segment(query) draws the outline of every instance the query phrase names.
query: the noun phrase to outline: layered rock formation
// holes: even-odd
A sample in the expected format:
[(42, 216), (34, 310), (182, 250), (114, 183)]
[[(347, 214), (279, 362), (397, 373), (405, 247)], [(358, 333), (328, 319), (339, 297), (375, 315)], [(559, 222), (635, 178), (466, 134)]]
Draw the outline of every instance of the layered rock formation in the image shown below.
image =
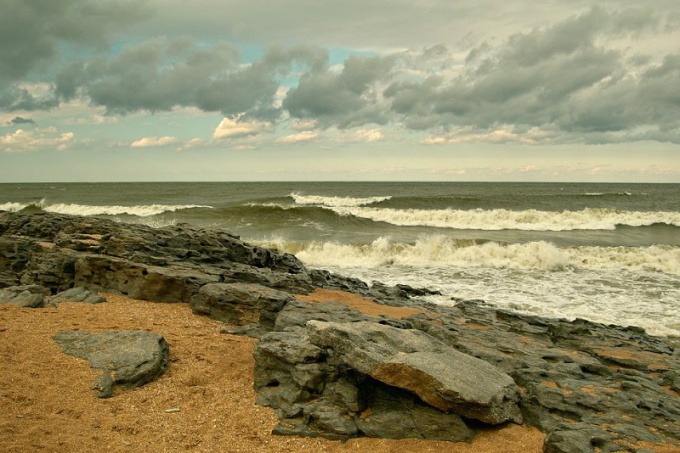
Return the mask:
[[(680, 445), (680, 357), (675, 340), (649, 336), (641, 329), (603, 325), (581, 320), (572, 321), (547, 319), (498, 310), (479, 301), (460, 300), (450, 308), (418, 302), (417, 297), (429, 291), (400, 286), (370, 285), (326, 272), (306, 269), (295, 257), (250, 245), (230, 234), (182, 225), (157, 229), (96, 219), (45, 214), (0, 213), (0, 298), (29, 308), (92, 296), (83, 292), (116, 292), (147, 301), (190, 303), (195, 313), (210, 316), (226, 323), (224, 331), (260, 337), (255, 353), (255, 385), (259, 393), (259, 403), (275, 408), (281, 421), (274, 432), (341, 439), (353, 436), (406, 437), (468, 441), (478, 429), (505, 423), (526, 423), (547, 433), (546, 452), (595, 451), (637, 451), (641, 442)], [(315, 303), (312, 298), (319, 288), (338, 295), (337, 302)], [(350, 304), (341, 296), (351, 292), (359, 302)], [(390, 314), (400, 306), (400, 315)]]

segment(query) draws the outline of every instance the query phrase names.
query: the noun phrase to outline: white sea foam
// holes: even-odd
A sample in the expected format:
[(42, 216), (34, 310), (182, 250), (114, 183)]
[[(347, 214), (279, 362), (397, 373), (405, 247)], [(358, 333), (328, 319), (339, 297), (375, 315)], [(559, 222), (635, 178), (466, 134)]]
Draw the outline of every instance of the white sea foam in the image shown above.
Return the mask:
[(29, 206), (28, 204), (24, 204), (11, 202), (6, 202), (8, 203), (0, 204), (0, 211), (2, 211), (17, 212), (22, 210)]
[(439, 266), (443, 265), (463, 268), (534, 269), (546, 271), (581, 270), (619, 270), (653, 272), (680, 275), (680, 247), (661, 245), (645, 247), (582, 247), (560, 248), (545, 241), (511, 244), (488, 242), (481, 244), (452, 240), (442, 235), (432, 235), (420, 239), (413, 244), (394, 243), (384, 236), (369, 244), (355, 245), (326, 242), (315, 242), (307, 244), (275, 244), (282, 250), (293, 253), (307, 265), (317, 267), (331, 266), (338, 267), (362, 267), (373, 268), (389, 265), (418, 267)]
[(355, 207), (369, 205), (375, 203), (377, 203), (391, 199), (391, 196), (382, 196), (358, 198), (348, 197), (327, 196), (311, 195), (302, 195), (294, 192), (289, 195), (298, 205), (311, 205), (329, 207)]
[(640, 326), (657, 335), (680, 335), (680, 315), (677, 309), (677, 301), (680, 296), (680, 246), (622, 247), (582, 247), (560, 248), (545, 242), (506, 245), (490, 242), (482, 244), (466, 243), (441, 236), (428, 236), (413, 244), (393, 243), (387, 238), (380, 238), (371, 244), (355, 245), (332, 243), (278, 243), (279, 248), (294, 253), (308, 266), (325, 269), (361, 279), (369, 283), (375, 280), (388, 284), (402, 283), (440, 291), (443, 295), (426, 298), (434, 303), (451, 304), (453, 298), (481, 299), (499, 307), (549, 317), (583, 318), (598, 322)]
[(533, 209), (520, 211), (497, 209), (487, 210), (483, 209), (465, 210), (448, 209), (438, 210), (407, 209), (403, 210), (384, 208), (338, 206), (328, 208), (340, 215), (358, 217), (388, 223), (399, 226), (422, 226), (459, 229), (494, 230), (503, 230), (507, 229), (539, 231), (598, 230), (614, 230), (617, 225), (646, 226), (658, 223), (680, 226), (680, 212), (664, 212), (622, 211), (609, 209), (589, 208), (578, 211), (542, 211)]
[(615, 193), (595, 192), (588, 192), (583, 194), (583, 195), (588, 196), (605, 196), (609, 195), (626, 196), (630, 196), (634, 195), (630, 192), (619, 192)]
[(100, 215), (129, 215), (141, 217), (147, 217), (164, 213), (165, 212), (173, 212), (186, 209), (197, 208), (211, 208), (211, 206), (193, 205), (162, 205), (158, 204), (148, 205), (120, 206), (102, 206), (58, 203), (56, 204), (42, 204), (41, 208), (47, 212), (66, 214), (87, 216)]

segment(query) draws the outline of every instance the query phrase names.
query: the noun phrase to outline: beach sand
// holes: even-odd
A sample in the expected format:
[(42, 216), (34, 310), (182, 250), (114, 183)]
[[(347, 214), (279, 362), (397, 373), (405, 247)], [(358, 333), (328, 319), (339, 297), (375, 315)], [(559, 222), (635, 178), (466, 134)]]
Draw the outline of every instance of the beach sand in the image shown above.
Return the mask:
[[(11, 305), (0, 305), (0, 452), (45, 451), (145, 451), (149, 452), (200, 451), (223, 452), (438, 452), (482, 453), (486, 452), (529, 453), (542, 451), (544, 435), (535, 429), (514, 425), (502, 429), (479, 433), (471, 444), (465, 444), (412, 439), (394, 440), (360, 438), (342, 442), (319, 439), (275, 436), (270, 433), (278, 421), (272, 409), (256, 406), (253, 385), (253, 339), (220, 333), (221, 323), (192, 313), (188, 304), (153, 303), (107, 294), (107, 303), (96, 305), (65, 303), (56, 308), (24, 309)], [(85, 361), (63, 354), (51, 337), (60, 330), (85, 330), (93, 333), (127, 329), (143, 329), (163, 335), (170, 347), (170, 364), (167, 372), (157, 380), (141, 388), (121, 393), (110, 399), (99, 399), (91, 386), (98, 372)], [(311, 297), (320, 300), (338, 294), (318, 293)], [(361, 301), (353, 300), (348, 302), (361, 306)]]

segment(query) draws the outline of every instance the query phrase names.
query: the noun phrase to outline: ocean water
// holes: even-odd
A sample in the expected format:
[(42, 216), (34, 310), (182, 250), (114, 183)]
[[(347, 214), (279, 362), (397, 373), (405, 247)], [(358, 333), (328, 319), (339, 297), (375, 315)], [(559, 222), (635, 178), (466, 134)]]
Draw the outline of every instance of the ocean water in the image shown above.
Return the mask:
[(246, 240), (295, 254), (309, 267), (325, 269), (371, 282), (402, 283), (439, 290), (443, 295), (426, 298), (433, 303), (453, 304), (455, 298), (482, 299), (498, 307), (550, 317), (582, 318), (605, 323), (640, 326), (657, 335), (680, 335), (680, 184), (483, 183), (367, 183), (256, 182), (250, 183), (158, 183), (0, 184), (0, 211), (44, 211), (110, 218), (119, 221), (141, 223), (156, 227), (183, 222), (227, 230)]

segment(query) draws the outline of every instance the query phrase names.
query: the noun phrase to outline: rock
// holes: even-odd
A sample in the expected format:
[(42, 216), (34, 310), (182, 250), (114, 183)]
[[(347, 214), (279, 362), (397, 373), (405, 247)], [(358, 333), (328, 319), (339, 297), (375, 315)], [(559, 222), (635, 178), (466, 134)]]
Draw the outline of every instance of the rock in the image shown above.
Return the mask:
[(313, 288), (312, 280), (299, 260), (290, 254), (282, 254), (246, 243), (231, 234), (183, 225), (155, 229), (147, 226), (119, 223), (104, 219), (40, 213), (33, 214), (0, 212), (0, 286), (11, 286), (18, 282), (46, 286), (53, 294), (79, 285), (91, 290), (116, 292), (144, 300), (175, 302), (187, 302), (205, 284), (225, 281), (258, 283), (267, 286), (305, 292)]
[(9, 303), (14, 304), (20, 307), (29, 308), (39, 308), (44, 306), (46, 301), (50, 294), (49, 289), (36, 285), (25, 285), (23, 286), (13, 286), (0, 290), (0, 304), (5, 303)]
[(190, 301), (192, 309), (195, 313), (207, 315), (214, 319), (230, 324), (245, 325), (252, 323), (259, 323), (264, 329), (272, 330), (274, 326), (277, 315), (287, 303), (295, 299), (288, 293), (276, 290), (257, 284), (243, 283), (213, 283), (203, 285), (198, 292)]
[(465, 417), (479, 420), (491, 424), (499, 424), (507, 421), (522, 422), (522, 416), (518, 406), (519, 394), (513, 379), (488, 363), (474, 357), (459, 352), (419, 330), (406, 330), (369, 322), (345, 323), (310, 321), (307, 325), (310, 341), (315, 345), (331, 349), (338, 360), (356, 370), (386, 384), (407, 390), (416, 394), (424, 401), (442, 411), (451, 411)]
[(57, 304), (67, 302), (80, 302), (92, 304), (96, 304), (106, 302), (105, 298), (82, 287), (77, 287), (61, 292), (50, 298), (50, 304)]
[[(275, 432), (338, 438), (365, 435), (388, 437), (396, 435), (466, 440), (479, 423), (458, 417), (449, 407), (451, 395), (432, 394), (424, 384), (410, 381), (424, 369), (451, 368), (449, 358), (442, 363), (419, 350), (392, 353), (394, 357), (371, 369), (364, 358), (362, 369), (325, 342), (312, 342), (307, 332), (308, 321), (352, 324), (367, 323), (391, 326), (389, 344), (397, 344), (403, 333), (420, 331), (453, 351), (479, 359), (512, 377), (519, 390), (518, 405), (525, 423), (550, 435), (549, 448), (613, 451), (640, 441), (680, 447), (680, 342), (676, 339), (649, 336), (641, 328), (604, 325), (583, 320), (546, 319), (498, 309), (479, 300), (454, 299), (455, 306), (432, 305), (417, 299), (434, 293), (425, 289), (365, 282), (325, 271), (307, 269), (293, 256), (253, 246), (228, 233), (183, 225), (158, 228), (120, 223), (104, 219), (44, 213), (0, 213), (0, 288), (7, 290), (1, 298), (4, 303), (21, 293), (25, 306), (41, 306), (47, 296), (77, 287), (93, 292), (113, 292), (151, 301), (192, 302), (196, 313), (213, 315), (231, 324), (223, 330), (262, 338), (255, 353), (258, 401), (275, 408), (281, 421)], [(319, 288), (346, 291), (379, 304), (415, 309), (410, 317), (370, 316), (338, 303), (303, 303), (289, 294), (308, 294)], [(448, 388), (448, 373), (427, 378), (433, 388)], [(97, 383), (104, 391), (114, 385), (114, 377), (106, 372)], [(497, 420), (504, 418), (492, 412), (476, 417)], [(378, 378), (404, 386), (408, 391), (381, 382)], [(479, 380), (483, 395), (489, 393), (483, 378)], [(373, 350), (364, 342), (364, 354), (370, 358)], [(518, 420), (515, 409), (506, 409), (512, 420)]]
[(52, 337), (59, 345), (64, 353), (87, 360), (93, 368), (100, 370), (104, 373), (97, 378), (93, 388), (100, 390), (99, 397), (106, 398), (114, 395), (114, 389), (118, 387), (125, 389), (141, 386), (155, 379), (164, 373), (168, 364), (169, 348), (164, 338), (160, 335), (144, 331), (126, 331), (91, 334), (85, 331), (60, 331)]
[(187, 302), (203, 285), (219, 281), (219, 276), (188, 265), (179, 265), (168, 267), (155, 266), (137, 263), (129, 260), (101, 255), (94, 255), (84, 254), (79, 257), (75, 264), (75, 273), (74, 280), (76, 285), (85, 286), (92, 289), (114, 291), (138, 299), (162, 302)]
[[(418, 438), (459, 442), (468, 442), (474, 437), (474, 430), (467, 426), (459, 415), (440, 411), (421, 402), (417, 397), (404, 391), (400, 392), (378, 384), (368, 393), (367, 410), (363, 411), (356, 420), (357, 428), (368, 437), (373, 437), (397, 439), (408, 438)], [(364, 382), (362, 388), (370, 384)]]
[(458, 415), (441, 411), (424, 403), (414, 394), (385, 384), (360, 373), (329, 356), (325, 349), (310, 343), (306, 329), (299, 327), (290, 327), (284, 332), (270, 332), (262, 336), (255, 348), (255, 387), (258, 392), (258, 403), (275, 409), (281, 421), (273, 433), (280, 434), (344, 439), (359, 435), (383, 438), (421, 438), (460, 441), (469, 441), (474, 433)]

